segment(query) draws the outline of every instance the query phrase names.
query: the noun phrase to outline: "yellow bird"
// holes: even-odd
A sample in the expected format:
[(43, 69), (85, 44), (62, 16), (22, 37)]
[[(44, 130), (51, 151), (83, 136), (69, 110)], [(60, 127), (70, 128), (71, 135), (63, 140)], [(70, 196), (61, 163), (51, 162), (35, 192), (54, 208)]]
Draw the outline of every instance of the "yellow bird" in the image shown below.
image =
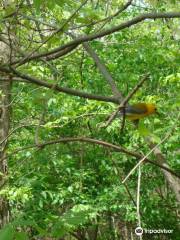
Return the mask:
[[(125, 107), (125, 112), (124, 110), (125, 116), (126, 118), (131, 120), (134, 121), (135, 121), (150, 115), (156, 113), (158, 114), (157, 109), (155, 104), (151, 103), (139, 103), (131, 105)], [(123, 110), (120, 111), (121, 117), (123, 114)]]

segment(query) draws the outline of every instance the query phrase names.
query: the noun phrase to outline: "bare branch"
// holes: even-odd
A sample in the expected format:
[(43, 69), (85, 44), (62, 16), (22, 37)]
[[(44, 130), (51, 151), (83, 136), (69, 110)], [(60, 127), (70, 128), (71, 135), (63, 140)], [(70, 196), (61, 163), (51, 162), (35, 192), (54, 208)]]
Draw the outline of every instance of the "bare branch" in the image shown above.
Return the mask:
[[(45, 81), (40, 80), (36, 78), (34, 78), (28, 75), (22, 73), (18, 71), (13, 68), (12, 67), (10, 71), (9, 69), (4, 67), (0, 67), (0, 71), (10, 74), (14, 74), (19, 77), (37, 85), (45, 87), (51, 89), (53, 88), (54, 91), (65, 93), (71, 95), (80, 97), (99, 101), (110, 102), (118, 104), (118, 99), (114, 97), (109, 97), (92, 94), (91, 94), (77, 90), (65, 87), (61, 87), (57, 85), (54, 86), (54, 85)], [(13, 82), (13, 77), (12, 80)]]
[(63, 24), (60, 28), (59, 28), (51, 35), (40, 44), (40, 46), (39, 46), (26, 56), (22, 59), (20, 60), (18, 65), (21, 65), (26, 62), (27, 59), (31, 58), (32, 55), (36, 52), (55, 35), (60, 32), (62, 32), (67, 24), (72, 20), (82, 7), (86, 4), (88, 0), (85, 0), (72, 14)]
[[(169, 184), (175, 195), (178, 202), (180, 202), (180, 179), (176, 178), (173, 176), (172, 175), (172, 174), (168, 172), (163, 169), (162, 170), (162, 171), (164, 175), (165, 178)], [(169, 167), (166, 160), (164, 155), (162, 153), (159, 147), (154, 144), (151, 140), (152, 139), (148, 139), (149, 145), (151, 149), (156, 157), (158, 161), (162, 166)]]
[(173, 127), (165, 136), (158, 144), (154, 145), (152, 149), (136, 164), (128, 174), (122, 182), (123, 183), (125, 183), (128, 179), (138, 167), (139, 166), (143, 163), (150, 154), (152, 154), (152, 152), (156, 149), (171, 136), (173, 129), (174, 131), (174, 125)]
[[(80, 142), (86, 142), (103, 146), (109, 148), (110, 148), (118, 152), (121, 152), (133, 157), (134, 157), (137, 159), (141, 159), (144, 157), (140, 154), (126, 149), (126, 148), (112, 144), (111, 143), (95, 139), (84, 137), (69, 137), (65, 138), (62, 138), (57, 140), (47, 141), (49, 142), (40, 143), (37, 145), (35, 144), (18, 149), (13, 152), (7, 156), (6, 157), (6, 158), (12, 156), (17, 153), (28, 149), (37, 148), (37, 147), (42, 149), (43, 148), (49, 145), (51, 145), (61, 143)], [(147, 158), (146, 157), (145, 161), (165, 170), (169, 172), (178, 178), (180, 178), (180, 176), (176, 173), (170, 169), (156, 162), (152, 161)], [(2, 161), (5, 159), (3, 158), (0, 160)]]
[[(138, 178), (137, 193), (137, 199), (136, 203), (137, 202), (136, 206), (137, 210), (138, 227), (141, 227), (141, 222), (140, 207), (140, 193), (141, 179), (141, 166), (139, 166), (138, 171)], [(142, 240), (142, 236), (140, 236), (140, 240)]]
[[(106, 127), (111, 123), (116, 116), (119, 111), (125, 107), (125, 106), (131, 98), (137, 91), (142, 85), (146, 79), (147, 79), (149, 75), (147, 73), (140, 81), (132, 90), (123, 100), (120, 105), (119, 105), (117, 109), (110, 117), (105, 126)], [(124, 116), (123, 117), (124, 119)], [(123, 121), (124, 123), (124, 120)]]
[(107, 22), (106, 23), (110, 21), (114, 18), (116, 17), (130, 6), (132, 2), (132, 0), (129, 0), (126, 4), (121, 6), (119, 10), (110, 16), (107, 17), (103, 19), (97, 20), (99, 21), (94, 21), (88, 24), (85, 24), (73, 27), (69, 30), (72, 30), (79, 29), (85, 27), (89, 27), (103, 22)]
[(96, 63), (99, 70), (102, 74), (109, 84), (113, 93), (114, 96), (119, 99), (119, 103), (123, 98), (123, 97), (119, 90), (118, 89), (111, 75), (107, 69), (107, 67), (105, 65), (100, 59), (96, 53), (90, 46), (88, 43), (83, 43), (83, 46), (91, 57), (92, 57), (95, 62)]
[(152, 19), (171, 18), (180, 18), (180, 12), (168, 12), (164, 13), (146, 13), (133, 18), (133, 19), (126, 21), (116, 26), (109, 29), (107, 29), (97, 33), (83, 36), (76, 39), (70, 42), (52, 50), (48, 52), (43, 53), (35, 54), (32, 56), (26, 56), (26, 58), (27, 59), (23, 58), (23, 62), (20, 59), (20, 62), (25, 63), (31, 60), (49, 56), (50, 55), (54, 54), (72, 46), (76, 45), (77, 46), (82, 43), (106, 36), (116, 32), (130, 27), (134, 25), (147, 19)]

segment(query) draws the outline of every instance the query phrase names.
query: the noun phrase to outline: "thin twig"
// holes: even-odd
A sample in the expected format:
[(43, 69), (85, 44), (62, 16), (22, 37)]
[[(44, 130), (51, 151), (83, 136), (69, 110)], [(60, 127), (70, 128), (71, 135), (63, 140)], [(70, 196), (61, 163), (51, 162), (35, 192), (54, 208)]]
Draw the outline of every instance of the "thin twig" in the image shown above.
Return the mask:
[(103, 22), (107, 22), (106, 23), (111, 21), (112, 19), (116, 17), (125, 10), (131, 5), (132, 0), (129, 0), (125, 5), (121, 6), (119, 10), (110, 16), (104, 18), (97, 21), (94, 21), (88, 24), (85, 24), (77, 26), (72, 27), (70, 30), (74, 30), (79, 29), (85, 27), (89, 27)]
[(4, 143), (15, 131), (21, 128), (26, 127), (32, 126), (36, 126), (36, 124), (25, 124), (20, 126), (19, 126), (15, 128), (10, 132), (9, 133), (3, 140), (2, 138), (2, 142), (1, 140), (0, 145)]
[[(61, 46), (52, 50), (48, 52), (43, 53), (39, 53), (29, 57), (30, 56), (26, 56), (26, 60), (22, 59), (21, 61), (23, 60), (23, 63), (27, 62), (33, 59), (37, 59), (39, 58), (48, 56), (58, 52), (62, 51), (62, 50), (75, 45), (77, 46), (82, 43), (85, 42), (91, 41), (95, 39), (100, 38), (113, 33), (129, 27), (134, 25), (147, 19), (151, 19), (170, 18), (180, 18), (180, 12), (166, 12), (164, 13), (147, 13), (137, 16), (130, 20), (124, 22), (118, 25), (108, 29), (104, 30), (100, 32), (89, 35), (82, 36)], [(17, 64), (19, 61), (16, 61)]]
[(156, 145), (142, 158), (132, 169), (125, 178), (122, 182), (123, 183), (125, 183), (127, 180), (133, 173), (137, 168), (137, 167), (141, 165), (152, 152), (159, 146), (168, 139), (171, 135), (174, 129), (174, 125), (173, 127), (165, 136), (160, 142)]
[(64, 30), (65, 26), (72, 20), (82, 7), (86, 4), (88, 0), (85, 0), (73, 13), (63, 24), (60, 28), (58, 28), (55, 32), (42, 42), (39, 46), (26, 56), (22, 59), (19, 61), (18, 66), (22, 65), (23, 63), (35, 53), (45, 44), (53, 37), (54, 37), (54, 35)]
[[(141, 179), (141, 166), (139, 166), (138, 171), (138, 178), (137, 193), (137, 206), (136, 204), (137, 210), (137, 215), (138, 223), (138, 227), (141, 227), (141, 223), (140, 208), (140, 193)], [(140, 239), (142, 240), (142, 236), (140, 236)]]
[(125, 106), (132, 97), (142, 85), (149, 76), (149, 74), (146, 74), (139, 82), (132, 90), (123, 100), (119, 106), (117, 107), (116, 111), (114, 111), (108, 120), (105, 125), (105, 127), (109, 126), (118, 113), (121, 109), (125, 108)]

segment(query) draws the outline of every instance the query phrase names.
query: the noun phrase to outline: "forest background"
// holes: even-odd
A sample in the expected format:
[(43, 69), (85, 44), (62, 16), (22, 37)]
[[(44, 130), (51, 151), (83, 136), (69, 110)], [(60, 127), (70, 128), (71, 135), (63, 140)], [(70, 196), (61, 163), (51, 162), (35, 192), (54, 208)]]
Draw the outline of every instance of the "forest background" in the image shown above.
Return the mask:
[[(61, 0), (44, 1), (40, 0), (3, 0), (0, 4), (0, 174), (0, 239), (5, 240), (47, 239), (75, 240), (158, 239), (179, 239), (178, 204), (180, 200), (180, 170), (178, 162), (180, 158), (179, 140), (180, 74), (180, 62), (179, 53), (180, 31), (179, 23), (180, 13), (180, 2), (173, 0), (133, 0), (129, 1), (117, 0), (87, 0), (83, 1)], [(156, 104), (159, 114), (142, 119), (137, 126), (130, 121), (114, 116), (117, 110), (135, 102), (150, 102)], [(147, 234), (137, 237), (134, 230), (138, 226), (144, 229), (160, 229), (171, 230), (171, 233), (157, 234)]]

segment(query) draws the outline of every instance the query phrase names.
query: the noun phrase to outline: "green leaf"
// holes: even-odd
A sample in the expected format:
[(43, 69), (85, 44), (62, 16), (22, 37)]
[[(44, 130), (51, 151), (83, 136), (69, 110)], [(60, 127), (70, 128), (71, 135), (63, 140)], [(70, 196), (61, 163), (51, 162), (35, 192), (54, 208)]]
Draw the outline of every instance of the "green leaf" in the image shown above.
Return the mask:
[(21, 226), (23, 227), (27, 226), (31, 226), (35, 225), (35, 222), (32, 220), (26, 220), (22, 218), (18, 218), (20, 219), (16, 219), (13, 223), (13, 226), (17, 227), (16, 226), (18, 227)]
[(14, 230), (12, 226), (10, 225), (7, 226), (0, 230), (0, 239), (3, 240), (13, 240), (14, 232)]
[(51, 10), (53, 10), (55, 7), (55, 3), (56, 5), (55, 0), (52, 0), (47, 2), (47, 7)]
[(151, 134), (150, 130), (146, 128), (143, 122), (141, 121), (138, 126), (138, 131), (141, 136), (147, 136)]
[(39, 12), (40, 11), (40, 7), (42, 0), (33, 0), (34, 4), (35, 7), (37, 12)]
[(12, 14), (16, 9), (15, 6), (16, 5), (12, 3), (7, 7), (5, 9), (5, 14), (8, 15)]
[(28, 240), (28, 237), (26, 233), (24, 232), (18, 232), (16, 233), (15, 234), (15, 240)]
[(82, 224), (86, 222), (88, 218), (87, 218), (92, 211), (89, 207), (90, 206), (78, 205), (72, 209), (64, 214), (56, 223), (54, 226), (52, 231), (54, 236), (62, 237), (63, 235), (76, 227), (80, 224)]
[(63, 225), (61, 222), (57, 222), (59, 223), (56, 223), (52, 229), (52, 234), (54, 237), (58, 237), (59, 238), (64, 236), (68, 231), (68, 229), (64, 226)]
[(63, 5), (64, 5), (68, 2), (65, 0), (54, 0), (55, 4), (59, 5), (57, 6), (63, 7)]
[(161, 140), (160, 137), (156, 136), (158, 135), (151, 134), (151, 137), (154, 143), (160, 143)]

